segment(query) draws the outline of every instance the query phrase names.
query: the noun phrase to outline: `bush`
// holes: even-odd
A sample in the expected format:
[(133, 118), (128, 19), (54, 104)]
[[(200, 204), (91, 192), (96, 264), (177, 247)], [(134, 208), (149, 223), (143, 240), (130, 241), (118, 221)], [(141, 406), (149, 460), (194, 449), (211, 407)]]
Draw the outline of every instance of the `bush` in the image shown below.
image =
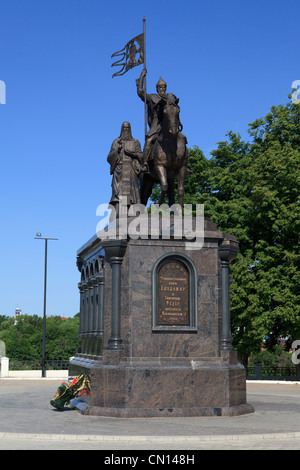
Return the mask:
[(267, 367), (271, 367), (288, 368), (293, 365), (291, 359), (291, 354), (286, 351), (279, 345), (274, 347), (273, 351), (266, 350), (262, 350), (256, 353), (251, 353), (249, 360), (249, 366), (253, 366), (256, 363), (260, 363)]

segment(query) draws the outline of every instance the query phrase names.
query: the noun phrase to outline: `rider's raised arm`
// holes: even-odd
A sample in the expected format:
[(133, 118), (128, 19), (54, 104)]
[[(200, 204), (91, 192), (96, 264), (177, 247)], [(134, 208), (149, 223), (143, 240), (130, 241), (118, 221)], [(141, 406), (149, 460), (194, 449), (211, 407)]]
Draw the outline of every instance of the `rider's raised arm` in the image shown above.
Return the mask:
[[(140, 78), (136, 80), (137, 89), (137, 93), (140, 98), (144, 101), (145, 101), (145, 92), (143, 86), (143, 79)], [(149, 100), (148, 96), (146, 93), (146, 102)]]
[[(146, 74), (146, 70), (144, 69), (143, 69), (139, 78), (137, 80), (136, 78), (137, 92), (138, 96), (144, 101), (145, 101), (145, 97), (144, 82), (144, 78)], [(147, 93), (146, 96), (146, 104), (151, 99), (149, 95)]]

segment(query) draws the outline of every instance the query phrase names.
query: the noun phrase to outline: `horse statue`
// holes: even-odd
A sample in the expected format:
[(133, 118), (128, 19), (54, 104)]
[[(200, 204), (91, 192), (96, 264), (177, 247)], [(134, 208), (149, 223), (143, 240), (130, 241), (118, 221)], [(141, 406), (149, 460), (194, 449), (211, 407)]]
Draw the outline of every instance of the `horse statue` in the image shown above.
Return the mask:
[(175, 203), (174, 186), (174, 180), (177, 176), (178, 203), (183, 208), (184, 185), (185, 177), (187, 172), (188, 158), (187, 141), (185, 136), (181, 133), (182, 127), (179, 117), (180, 109), (178, 105), (179, 98), (173, 101), (166, 100), (162, 107), (162, 126), (152, 149), (152, 158), (148, 163), (149, 171), (143, 174), (141, 189), (141, 203), (146, 206), (148, 200), (152, 192), (153, 185), (159, 181), (161, 188), (161, 195), (159, 201), (159, 205), (163, 204), (167, 193), (168, 197), (168, 202), (170, 207)]

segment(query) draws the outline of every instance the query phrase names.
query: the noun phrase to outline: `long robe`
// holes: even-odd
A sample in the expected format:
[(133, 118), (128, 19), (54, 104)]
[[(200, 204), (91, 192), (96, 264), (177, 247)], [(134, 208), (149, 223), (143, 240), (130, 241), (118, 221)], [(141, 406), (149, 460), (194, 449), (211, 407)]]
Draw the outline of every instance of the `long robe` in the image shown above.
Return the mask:
[[(119, 138), (113, 141), (110, 152), (107, 158), (108, 163), (111, 165), (111, 174), (113, 174), (112, 185), (112, 196), (109, 204), (115, 204), (120, 202), (120, 196), (127, 196), (127, 205), (140, 203), (140, 194), (138, 176), (140, 172), (142, 157), (141, 147), (139, 141), (133, 138), (126, 140)], [(133, 156), (126, 154), (126, 151), (133, 153)], [(119, 150), (121, 142), (122, 146), (121, 150)]]

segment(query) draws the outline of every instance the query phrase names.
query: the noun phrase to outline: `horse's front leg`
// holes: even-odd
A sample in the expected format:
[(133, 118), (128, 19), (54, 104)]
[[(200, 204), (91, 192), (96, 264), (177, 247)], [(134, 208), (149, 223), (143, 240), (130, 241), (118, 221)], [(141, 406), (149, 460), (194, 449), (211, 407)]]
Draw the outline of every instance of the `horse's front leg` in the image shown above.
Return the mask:
[(184, 189), (184, 183), (187, 169), (186, 166), (182, 166), (177, 175), (177, 183), (178, 195), (178, 199), (179, 205), (183, 208)]
[(156, 166), (156, 170), (159, 180), (161, 188), (161, 195), (159, 201), (159, 205), (163, 204), (164, 202), (165, 196), (168, 190), (168, 188), (167, 173), (166, 168), (161, 165)]
[(148, 200), (150, 197), (152, 192), (153, 184), (153, 180), (151, 176), (146, 174), (143, 175), (143, 180), (140, 193), (141, 193), (141, 205), (142, 203), (145, 207), (147, 204)]

